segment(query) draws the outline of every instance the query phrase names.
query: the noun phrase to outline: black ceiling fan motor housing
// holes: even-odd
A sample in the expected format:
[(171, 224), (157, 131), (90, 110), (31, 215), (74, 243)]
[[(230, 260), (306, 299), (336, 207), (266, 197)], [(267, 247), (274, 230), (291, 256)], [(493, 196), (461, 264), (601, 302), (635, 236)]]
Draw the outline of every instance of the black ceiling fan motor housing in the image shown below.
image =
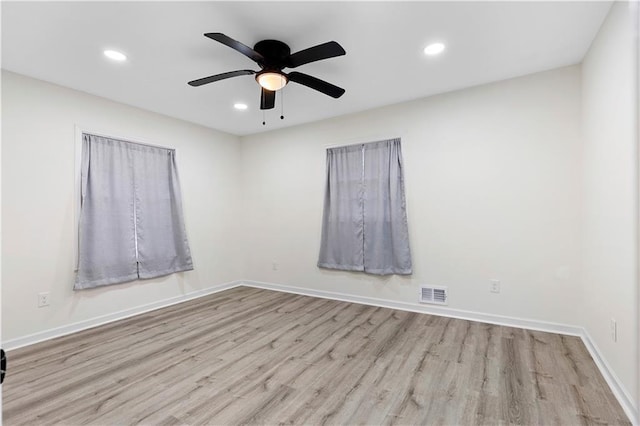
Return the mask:
[(286, 60), (291, 56), (291, 51), (288, 45), (278, 40), (263, 40), (255, 44), (254, 50), (259, 53), (264, 57), (264, 62), (258, 64), (266, 70), (281, 70), (287, 66)]

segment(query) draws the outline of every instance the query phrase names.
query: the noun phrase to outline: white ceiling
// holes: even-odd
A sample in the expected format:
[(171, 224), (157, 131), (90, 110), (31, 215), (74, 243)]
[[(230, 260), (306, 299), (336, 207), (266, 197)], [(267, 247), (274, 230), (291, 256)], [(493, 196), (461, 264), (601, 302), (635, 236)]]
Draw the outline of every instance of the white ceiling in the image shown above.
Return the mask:
[[(2, 1), (2, 68), (12, 71), (238, 135), (250, 134), (356, 112), (453, 90), (577, 63), (581, 61), (610, 7), (610, 2), (10, 2)], [(277, 39), (289, 44), (293, 52), (331, 40), (338, 41), (345, 49), (348, 55), (305, 65), (295, 70), (316, 76), (346, 89), (346, 94), (337, 100), (292, 82), (284, 90), (284, 120), (280, 120), (280, 99), (275, 103), (277, 108), (266, 113), (267, 126), (262, 126), (262, 113), (259, 109), (259, 87), (252, 76), (238, 77), (195, 88), (187, 85), (190, 80), (236, 69), (258, 69), (257, 65), (236, 51), (202, 36), (206, 32), (221, 32), (249, 46), (263, 39)], [(422, 50), (431, 41), (444, 41), (448, 49), (439, 57), (426, 57)], [(120, 50), (130, 57), (126, 63), (112, 63), (101, 52), (107, 48)], [(240, 112), (231, 107), (238, 101), (246, 102), (250, 109)]]

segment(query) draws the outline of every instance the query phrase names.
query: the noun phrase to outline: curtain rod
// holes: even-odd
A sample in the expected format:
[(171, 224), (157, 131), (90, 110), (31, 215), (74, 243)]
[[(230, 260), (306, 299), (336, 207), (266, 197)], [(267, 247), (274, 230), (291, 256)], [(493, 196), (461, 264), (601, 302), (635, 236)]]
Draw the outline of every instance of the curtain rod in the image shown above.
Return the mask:
[(98, 132), (93, 132), (81, 131), (82, 135), (83, 134), (116, 140), (122, 142), (130, 143), (142, 146), (147, 146), (145, 147), (164, 149), (170, 151), (175, 151), (175, 148), (171, 148), (158, 145), (151, 144), (143, 142), (135, 141), (109, 135), (97, 133)]
[(327, 147), (326, 150), (338, 148), (353, 147), (353, 146), (364, 145), (372, 143), (376, 143), (385, 141), (394, 140), (396, 139), (401, 140), (401, 136), (397, 136), (395, 137), (394, 137), (379, 139), (367, 142), (359, 142), (351, 143), (344, 145), (338, 145)]

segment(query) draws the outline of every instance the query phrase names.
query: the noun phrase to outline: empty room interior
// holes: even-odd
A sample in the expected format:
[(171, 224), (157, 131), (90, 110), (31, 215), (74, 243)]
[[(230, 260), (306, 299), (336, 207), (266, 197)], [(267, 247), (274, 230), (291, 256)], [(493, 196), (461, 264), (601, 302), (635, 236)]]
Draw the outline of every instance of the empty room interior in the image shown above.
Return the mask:
[(276, 424), (527, 425), (640, 424), (639, 225), (640, 7), (638, 1), (494, 2), (1, 2), (1, 261), (2, 423), (9, 425), (97, 425)]

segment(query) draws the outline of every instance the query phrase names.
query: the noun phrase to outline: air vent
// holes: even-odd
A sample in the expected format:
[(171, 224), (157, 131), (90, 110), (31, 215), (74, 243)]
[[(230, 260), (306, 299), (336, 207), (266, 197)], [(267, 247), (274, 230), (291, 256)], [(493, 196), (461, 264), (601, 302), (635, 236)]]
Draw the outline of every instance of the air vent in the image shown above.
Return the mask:
[(426, 303), (446, 305), (448, 297), (448, 287), (434, 286), (421, 286), (420, 303)]

